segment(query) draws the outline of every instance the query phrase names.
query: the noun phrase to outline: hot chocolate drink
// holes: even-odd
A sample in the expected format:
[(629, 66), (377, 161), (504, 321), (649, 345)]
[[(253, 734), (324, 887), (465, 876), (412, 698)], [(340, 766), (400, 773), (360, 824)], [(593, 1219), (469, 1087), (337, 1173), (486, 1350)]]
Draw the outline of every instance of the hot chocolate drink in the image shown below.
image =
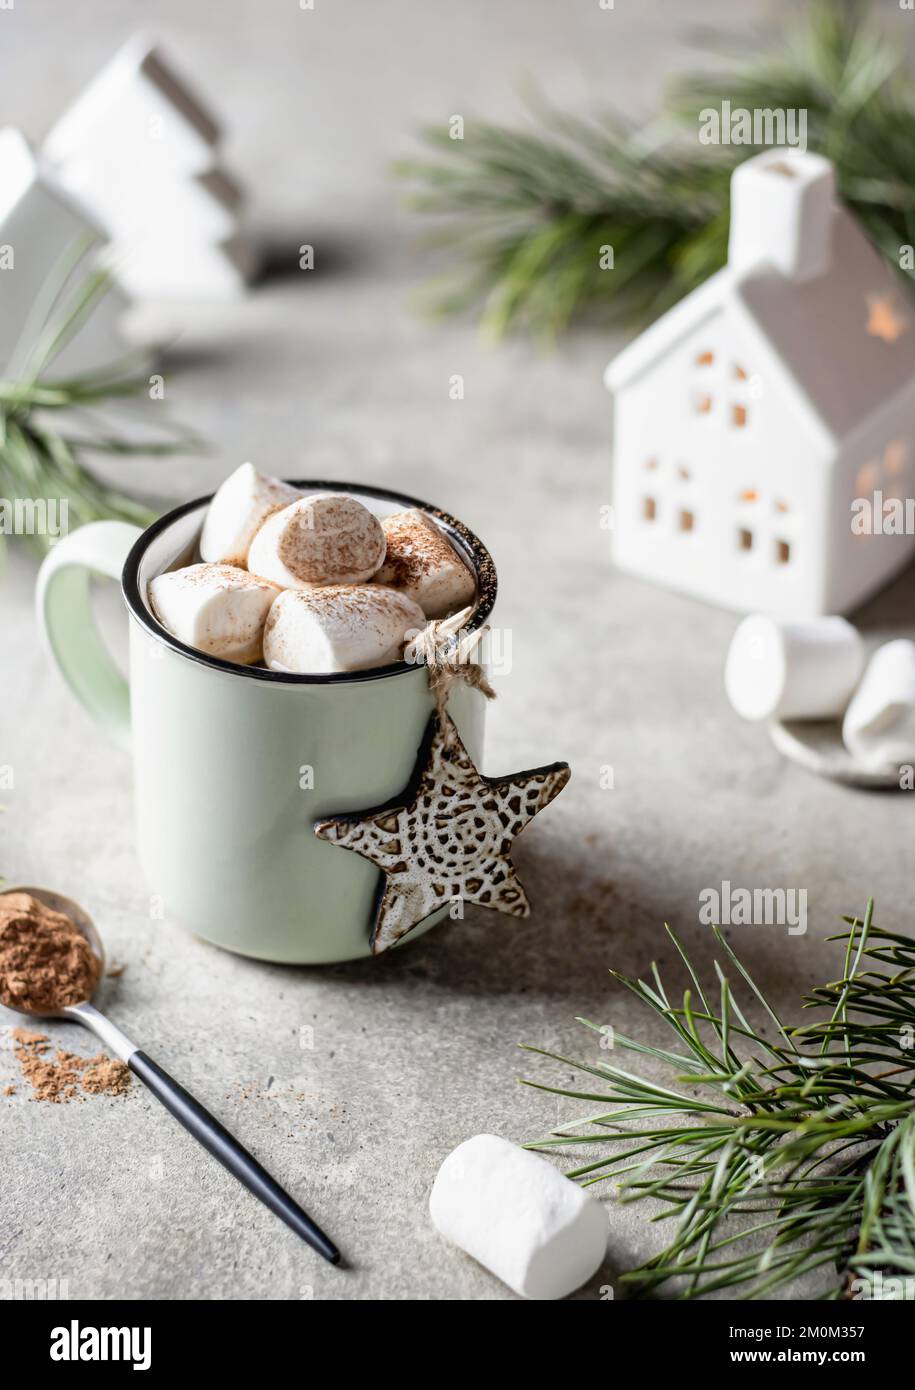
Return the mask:
[(283, 480), (261, 475), (246, 462), (224, 482), (212, 499), (203, 524), (199, 547), (201, 561), (159, 574), (148, 585), (149, 605), (162, 626), (185, 644), (213, 656), (242, 664), (264, 663), (271, 670), (299, 674), (317, 674), (370, 669), (402, 660), (405, 645), (430, 620), (449, 616), (473, 603), (476, 588), (473, 574), (433, 518), (417, 508), (379, 516), (352, 493), (323, 492), (303, 494)]

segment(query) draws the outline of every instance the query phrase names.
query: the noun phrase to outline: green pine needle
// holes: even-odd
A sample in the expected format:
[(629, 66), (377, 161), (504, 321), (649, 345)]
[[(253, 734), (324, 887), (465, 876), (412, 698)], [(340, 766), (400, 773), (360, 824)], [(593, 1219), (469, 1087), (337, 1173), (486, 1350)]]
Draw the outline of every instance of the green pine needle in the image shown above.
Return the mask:
[[(691, 1299), (726, 1289), (739, 1298), (770, 1297), (790, 1281), (818, 1270), (827, 1275), (825, 1298), (846, 1297), (855, 1278), (900, 1278), (915, 1272), (915, 940), (874, 926), (872, 899), (862, 920), (846, 917), (844, 969), (841, 978), (812, 990), (802, 1007), (817, 1010), (817, 1019), (800, 1026), (784, 1025), (717, 928), (712, 929), (726, 959), (724, 969), (716, 961), (717, 1001), (711, 1002), (678, 939), (666, 928), (693, 982), (679, 1006), (670, 1002), (655, 966), (652, 985), (610, 973), (668, 1025), (676, 1038), (672, 1051), (615, 1033), (612, 1048), (652, 1057), (671, 1074), (667, 1083), (648, 1080), (603, 1060), (581, 1062), (530, 1046), (526, 1048), (594, 1079), (579, 1090), (526, 1080), (522, 1084), (587, 1102), (598, 1110), (526, 1145), (531, 1149), (597, 1148), (600, 1155), (568, 1172), (587, 1185), (615, 1179), (623, 1203), (653, 1197), (662, 1207), (655, 1220), (674, 1222), (675, 1234), (662, 1252), (622, 1278), (636, 1296), (652, 1296), (660, 1290)], [(749, 997), (746, 1008), (737, 1002), (728, 971)], [(766, 1034), (747, 1018), (756, 1013), (765, 1016)], [(581, 1018), (582, 1025), (606, 1037), (606, 1030)]]
[[(0, 379), (0, 496), (4, 504), (4, 526), (0, 534), (0, 545), (9, 529), (9, 515), (36, 516), (36, 504), (66, 502), (69, 530), (98, 519), (120, 519), (145, 527), (156, 517), (152, 510), (98, 479), (90, 466), (94, 454), (158, 456), (199, 449), (199, 440), (165, 420), (162, 439), (132, 441), (99, 421), (94, 412), (121, 401), (146, 402), (149, 378), (136, 374), (136, 363), (128, 354), (119, 362), (76, 376), (55, 379), (49, 375), (55, 359), (78, 334), (110, 287), (109, 275), (98, 271), (81, 273), (81, 263), (92, 242), (78, 242), (52, 271), (33, 308), (22, 342), (12, 356), (8, 379)], [(40, 553), (46, 551), (54, 538), (37, 528), (20, 536)]]
[[(743, 46), (760, 55), (711, 74), (690, 74), (674, 83), (656, 127), (640, 131), (617, 113), (581, 120), (540, 104), (531, 132), (467, 119), (461, 141), (438, 127), (422, 132), (432, 156), (401, 161), (394, 170), (412, 184), (411, 205), (440, 224), (431, 240), (447, 255), (450, 269), (425, 297), (427, 305), (439, 314), (479, 308), (485, 330), (496, 337), (521, 326), (548, 341), (582, 313), (642, 325), (704, 281), (726, 261), (730, 178), (737, 163), (759, 151), (751, 145), (702, 146), (698, 141), (699, 113), (729, 100), (732, 109), (805, 109), (808, 114), (808, 146), (836, 162), (840, 191), (875, 242), (898, 270), (900, 246), (915, 243), (915, 81), (902, 67), (897, 45), (876, 30), (863, 3), (817, 0), (773, 51), (763, 40)], [(601, 268), (605, 247), (613, 247), (613, 269)]]

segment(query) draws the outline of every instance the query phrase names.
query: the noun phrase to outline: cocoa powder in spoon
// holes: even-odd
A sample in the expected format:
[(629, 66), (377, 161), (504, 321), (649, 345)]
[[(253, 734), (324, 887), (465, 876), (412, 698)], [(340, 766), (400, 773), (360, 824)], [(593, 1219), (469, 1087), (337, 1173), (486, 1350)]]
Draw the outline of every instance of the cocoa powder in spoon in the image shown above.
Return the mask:
[[(101, 965), (86, 939), (70, 919), (27, 893), (14, 892), (0, 895), (0, 1002), (11, 1008), (51, 1014), (66, 1006), (90, 999), (100, 976)], [(47, 1035), (18, 1028), (12, 1031), (15, 1055), (32, 1090), (32, 1099), (61, 1103), (74, 1099), (82, 1092), (93, 1094), (121, 1094), (127, 1089), (130, 1072), (124, 1063), (101, 1054), (87, 1058), (58, 1049), (53, 1058), (46, 1056), (51, 1047)], [(4, 1087), (4, 1095), (15, 1095), (15, 1087)]]
[(13, 892), (0, 896), (0, 1001), (8, 1007), (38, 1013), (53, 1013), (66, 1006), (90, 999), (98, 980), (101, 966), (88, 942), (69, 918), (26, 893)]

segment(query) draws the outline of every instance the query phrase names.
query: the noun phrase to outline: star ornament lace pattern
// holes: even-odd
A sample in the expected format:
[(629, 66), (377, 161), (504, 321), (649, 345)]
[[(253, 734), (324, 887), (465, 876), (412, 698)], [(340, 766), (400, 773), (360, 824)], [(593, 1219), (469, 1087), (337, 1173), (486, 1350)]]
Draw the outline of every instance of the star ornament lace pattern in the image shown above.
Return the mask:
[(513, 842), (526, 825), (557, 796), (570, 778), (569, 764), (557, 763), (503, 777), (487, 778), (477, 770), (448, 714), (430, 718), (411, 783), (400, 798), (375, 809), (328, 818), (315, 824), (316, 836), (360, 854), (383, 871), (371, 932), (372, 954), (382, 954), (428, 917), (455, 898), (516, 917), (528, 917), (531, 905), (510, 859)]

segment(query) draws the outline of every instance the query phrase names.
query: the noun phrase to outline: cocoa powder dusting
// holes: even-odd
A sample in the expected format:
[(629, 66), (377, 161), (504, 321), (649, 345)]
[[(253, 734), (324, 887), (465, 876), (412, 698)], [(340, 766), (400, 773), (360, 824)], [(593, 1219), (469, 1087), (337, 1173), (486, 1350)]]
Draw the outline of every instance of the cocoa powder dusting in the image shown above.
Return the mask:
[(410, 588), (440, 567), (463, 561), (447, 538), (429, 517), (420, 511), (413, 509), (392, 514), (381, 521), (386, 539), (386, 556), (382, 568), (383, 582), (395, 588)]
[(89, 1059), (81, 1080), (83, 1090), (91, 1094), (122, 1094), (127, 1090), (130, 1079), (130, 1072), (128, 1066), (120, 1060), (107, 1058), (103, 1053)]
[[(59, 1104), (83, 1097), (81, 1093), (117, 1095), (125, 1093), (129, 1084), (130, 1072), (125, 1063), (100, 1054), (88, 1058), (57, 1048), (53, 1058), (47, 1057), (50, 1047), (48, 1035), (15, 1028), (11, 1033), (15, 1045), (14, 1054), (20, 1065), (23, 1076), (32, 1088), (31, 1099)], [(5, 1094), (15, 1094), (15, 1087), (6, 1087)]]
[(100, 963), (86, 940), (67, 916), (54, 910), (27, 893), (12, 892), (0, 896), (0, 1002), (11, 1008), (38, 1013), (54, 1013), (66, 1005), (83, 1002), (91, 996), (100, 975)]

